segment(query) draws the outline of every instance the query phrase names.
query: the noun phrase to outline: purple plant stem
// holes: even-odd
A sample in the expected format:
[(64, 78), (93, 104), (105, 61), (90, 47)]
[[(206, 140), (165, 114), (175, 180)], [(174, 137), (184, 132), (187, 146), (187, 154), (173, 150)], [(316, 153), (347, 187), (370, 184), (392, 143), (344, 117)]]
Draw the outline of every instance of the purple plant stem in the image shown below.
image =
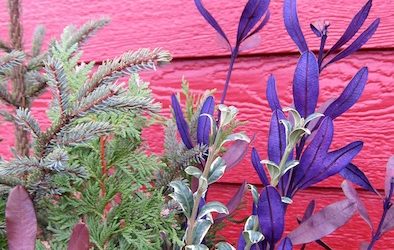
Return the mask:
[(323, 71), (322, 70), (321, 64), (322, 65), (324, 49), (327, 37), (327, 35), (323, 35), (321, 39), (320, 50), (319, 48), (318, 58), (318, 62), (319, 72)]
[(370, 250), (372, 250), (375, 243), (379, 240), (381, 236), (381, 232), (382, 226), (386, 216), (389, 209), (392, 205), (390, 201), (390, 199), (386, 198), (383, 204), (383, 213), (377, 229), (371, 240), (371, 241), (367, 249)]
[(225, 84), (221, 98), (221, 100), (220, 104), (223, 104), (226, 97), (227, 92), (230, 80), (234, 65), (237, 55), (238, 57), (239, 50), (239, 46), (235, 46), (232, 52), (230, 62), (229, 68), (228, 70)]

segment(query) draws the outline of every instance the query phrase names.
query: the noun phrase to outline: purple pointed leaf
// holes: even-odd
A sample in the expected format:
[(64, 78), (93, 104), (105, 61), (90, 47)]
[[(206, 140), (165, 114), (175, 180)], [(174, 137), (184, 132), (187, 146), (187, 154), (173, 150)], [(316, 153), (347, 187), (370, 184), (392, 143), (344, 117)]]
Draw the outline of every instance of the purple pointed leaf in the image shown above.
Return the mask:
[(293, 245), (290, 239), (286, 237), (286, 238), (283, 239), (280, 243), (277, 249), (278, 250), (291, 250), (293, 249)]
[(310, 218), (313, 214), (313, 212), (315, 208), (316, 203), (315, 200), (311, 200), (308, 205), (305, 211), (302, 220), (301, 218), (301, 223), (305, 221)]
[(266, 186), (263, 190), (260, 195), (257, 212), (259, 220), (261, 231), (271, 246), (274, 246), (275, 243), (281, 239), (284, 229), (284, 217), (285, 213), (283, 204), (281, 200), (281, 196), (275, 188), (271, 186)]
[(266, 97), (270, 107), (272, 111), (275, 111), (277, 109), (282, 110), (279, 99), (277, 94), (276, 85), (275, 79), (273, 75), (270, 75), (269, 80), (268, 78), (267, 84)]
[(293, 90), (294, 104), (296, 109), (300, 114), (304, 118), (315, 112), (316, 107), (319, 94), (319, 67), (316, 59), (313, 53), (308, 51), (302, 54), (298, 62), (297, 67), (295, 71), (293, 83)]
[(177, 127), (184, 145), (189, 149), (193, 148), (193, 144), (191, 140), (189, 127), (184, 117), (181, 107), (175, 94), (174, 93), (171, 97), (171, 103), (174, 113)]
[(380, 21), (380, 18), (377, 18), (357, 39), (346, 48), (340, 52), (326, 64), (323, 68), (327, 67), (328, 65), (340, 60), (346, 57), (355, 52), (363, 46), (373, 35), (377, 29), (379, 25)]
[(329, 153), (324, 157), (324, 161), (320, 163), (320, 166), (316, 165), (310, 170), (314, 172), (314, 176), (306, 182), (304, 184), (302, 188), (306, 188), (328, 178), (329, 177), (338, 173), (350, 163), (354, 158), (361, 150), (363, 146), (363, 142), (357, 141), (352, 143), (351, 143), (344, 147), (335, 151)]
[(365, 21), (368, 15), (372, 5), (372, 0), (369, 0), (362, 8), (353, 18), (351, 22), (344, 33), (340, 38), (327, 53), (328, 54), (338, 49), (348, 42), (358, 31), (361, 27)]
[(35, 246), (37, 230), (37, 222), (36, 215), (32, 201), (29, 196), (28, 192), (22, 186), (18, 185), (11, 190), (8, 196), (5, 212), (6, 226), (8, 245), (9, 250), (18, 250), (22, 249), (29, 250), (34, 250)]
[(382, 233), (383, 234), (394, 229), (394, 206), (391, 206), (388, 211), (387, 210), (386, 216), (383, 222), (381, 231)]
[(233, 214), (239, 206), (241, 204), (244, 194), (245, 193), (247, 189), (247, 184), (245, 180), (243, 183), (234, 195), (226, 205), (227, 208), (229, 212), (228, 214), (218, 214), (216, 218), (214, 219), (215, 223), (219, 223), (225, 219), (227, 217)]
[(301, 224), (295, 230), (291, 232), (288, 236), (294, 245), (302, 244), (312, 242), (320, 239), (328, 235), (333, 232), (337, 229), (342, 226), (352, 217), (356, 210), (356, 203), (348, 199), (343, 200), (329, 205), (318, 212)]
[(247, 152), (249, 147), (249, 143), (243, 140), (236, 140), (224, 154), (222, 158), (225, 160), (226, 164), (226, 168), (225, 170), (226, 172), (230, 170), (236, 166), (242, 161), (245, 156)]
[(263, 185), (264, 186), (268, 186), (269, 184), (269, 183), (264, 167), (260, 162), (261, 160), (256, 149), (254, 147), (252, 150), (251, 158), (252, 164), (259, 177), (261, 182)]
[(203, 5), (201, 0), (194, 0), (196, 6), (200, 13), (204, 18), (218, 33), (221, 37), (223, 37), (230, 47), (231, 48), (230, 42), (229, 41), (226, 35), (220, 26), (215, 19), (208, 11)]
[(284, 2), (284, 6), (283, 15), (286, 29), (291, 38), (295, 43), (299, 49), (301, 53), (308, 51), (308, 47), (300, 26), (297, 14), (297, 6), (296, 8), (297, 1), (295, 0), (285, 0)]
[(345, 179), (363, 188), (364, 189), (375, 193), (378, 194), (376, 190), (372, 185), (365, 174), (356, 166), (354, 164), (350, 163), (343, 169), (338, 173)]
[(243, 232), (241, 232), (237, 243), (237, 250), (244, 250), (246, 246), (246, 242), (243, 235)]
[(392, 180), (394, 177), (394, 156), (391, 156), (387, 164), (386, 169), (385, 186), (385, 193), (386, 197), (389, 197), (390, 193), (389, 195), (391, 184), (394, 181)]
[(333, 125), (332, 121), (329, 117), (325, 117), (322, 122), (315, 136), (311, 142), (305, 150), (301, 158), (298, 166), (295, 170), (294, 181), (299, 187), (302, 187), (302, 184), (311, 179), (316, 175), (315, 171), (322, 167), (322, 163), (324, 159), (332, 141), (333, 133)]
[(285, 128), (280, 122), (280, 120), (285, 119), (285, 115), (280, 109), (274, 111), (271, 118), (269, 134), (268, 149), (268, 154), (269, 160), (274, 162), (278, 165), (285, 151), (286, 145), (286, 135)]
[(237, 45), (241, 45), (239, 44), (246, 38), (248, 34), (259, 21), (266, 12), (268, 9), (269, 4), (270, 0), (249, 0), (245, 6), (240, 19), (237, 34)]
[(322, 36), (322, 32), (313, 24), (310, 24), (310, 27), (312, 31), (317, 37), (321, 37)]
[(352, 107), (356, 103), (360, 97), (364, 89), (368, 79), (368, 69), (365, 67), (358, 71), (357, 73), (346, 87), (339, 97), (327, 107), (324, 113), (326, 116), (330, 116), (333, 120), (334, 119), (342, 114)]
[(85, 223), (79, 223), (74, 226), (74, 227), (71, 234), (68, 245), (68, 250), (89, 250), (89, 243), (90, 245), (89, 238), (89, 231)]
[(348, 199), (353, 201), (356, 203), (358, 211), (360, 215), (364, 220), (370, 227), (373, 232), (373, 225), (364, 204), (361, 200), (357, 192), (354, 188), (349, 182), (345, 180), (342, 184), (341, 186), (343, 191), (345, 195)]
[(270, 18), (270, 14), (271, 15), (269, 10), (268, 9), (264, 18), (258, 26), (244, 38), (242, 43), (244, 43), (246, 40), (255, 35), (267, 24)]
[(200, 115), (198, 119), (197, 130), (197, 142), (200, 144), (209, 145), (209, 142), (211, 130), (211, 120), (207, 115), (213, 116), (214, 109), (215, 105), (214, 99), (212, 96), (208, 96), (205, 100), (201, 109)]

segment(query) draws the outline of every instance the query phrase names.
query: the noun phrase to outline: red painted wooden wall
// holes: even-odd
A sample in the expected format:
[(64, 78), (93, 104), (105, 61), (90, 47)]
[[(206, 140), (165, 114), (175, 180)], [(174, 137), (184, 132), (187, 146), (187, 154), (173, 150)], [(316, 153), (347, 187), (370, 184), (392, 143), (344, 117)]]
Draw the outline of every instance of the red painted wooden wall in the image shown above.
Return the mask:
[[(142, 75), (151, 82), (155, 96), (163, 105), (163, 114), (168, 115), (170, 94), (180, 89), (181, 77), (185, 77), (196, 92), (201, 92), (205, 89), (217, 88), (219, 95), (222, 89), (228, 64), (228, 53), (217, 44), (215, 32), (206, 24), (195, 8), (192, 0), (155, 1), (151, 0), (102, 0), (98, 1), (84, 0), (65, 0), (61, 1), (31, 0), (23, 3), (23, 21), (25, 33), (25, 46), (30, 47), (34, 27), (38, 24), (46, 25), (48, 41), (50, 37), (57, 37), (64, 26), (71, 23), (78, 25), (89, 19), (105, 16), (112, 18), (112, 23), (85, 46), (84, 60), (93, 60), (100, 62), (129, 50), (145, 47), (162, 47), (171, 51), (174, 56), (173, 64), (152, 73)], [(361, 140), (366, 143), (361, 153), (354, 162), (362, 168), (377, 188), (382, 189), (387, 158), (394, 153), (394, 35), (394, 0), (375, 0), (369, 17), (381, 17), (381, 24), (377, 32), (364, 49), (347, 59), (330, 67), (322, 74), (320, 103), (332, 97), (336, 97), (359, 68), (366, 65), (370, 69), (369, 81), (360, 102), (342, 117), (335, 121), (336, 130), (333, 149), (352, 141)], [(239, 107), (240, 119), (248, 121), (248, 135), (256, 134), (254, 145), (261, 152), (266, 152), (267, 130), (270, 113), (265, 97), (265, 83), (269, 74), (274, 73), (277, 79), (280, 98), (285, 106), (291, 103), (291, 82), (298, 54), (293, 43), (285, 32), (282, 17), (282, 0), (273, 0), (271, 6), (271, 20), (261, 33), (262, 43), (258, 48), (243, 54), (236, 64), (226, 103)], [(340, 36), (350, 21), (349, 14), (357, 12), (365, 1), (351, 0), (298, 0), (300, 21), (311, 48), (317, 48), (318, 42), (308, 27), (310, 22), (320, 19), (329, 20), (331, 24), (328, 43), (332, 45)], [(341, 178), (335, 177), (297, 195), (289, 210), (286, 228), (291, 231), (296, 225), (296, 216), (300, 216), (310, 199), (316, 199), (319, 208), (344, 197), (340, 189)], [(356, 215), (349, 223), (324, 240), (335, 249), (357, 249), (361, 241), (368, 241), (370, 237), (368, 226)], [(245, 178), (248, 182), (259, 185), (259, 181), (247, 159), (239, 166), (226, 175), (213, 189), (209, 196), (226, 202)], [(234, 41), (237, 22), (246, 0), (233, 1), (221, 0), (205, 0), (206, 5)], [(377, 197), (361, 190), (361, 195), (368, 207), (376, 226), (381, 210), (381, 202)], [(2, 122), (0, 135), (3, 140), (0, 149), (1, 156), (9, 156), (9, 146), (13, 145), (12, 126)], [(161, 128), (155, 127), (144, 133), (154, 152), (161, 152), (163, 134)], [(7, 39), (8, 18), (5, 1), (0, 4), (0, 38)], [(33, 113), (46, 122), (46, 110), (49, 95), (45, 95), (35, 103)], [(233, 243), (238, 236), (242, 226), (230, 223), (223, 234)], [(394, 233), (387, 233), (375, 249), (394, 249)], [(246, 208), (238, 216), (245, 216), (250, 210), (250, 196), (247, 196)], [(317, 245), (311, 245), (310, 249), (317, 249)]]

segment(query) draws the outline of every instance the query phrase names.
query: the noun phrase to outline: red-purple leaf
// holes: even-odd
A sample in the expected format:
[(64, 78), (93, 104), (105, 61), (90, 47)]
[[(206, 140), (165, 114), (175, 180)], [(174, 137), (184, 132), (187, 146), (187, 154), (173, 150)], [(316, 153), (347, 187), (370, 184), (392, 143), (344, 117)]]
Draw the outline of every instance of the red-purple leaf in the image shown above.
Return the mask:
[(305, 211), (302, 220), (301, 218), (301, 223), (305, 221), (310, 218), (313, 214), (313, 212), (315, 208), (316, 203), (315, 200), (312, 200), (308, 205)]
[(356, 166), (354, 164), (350, 163), (343, 169), (338, 173), (345, 179), (361, 187), (366, 190), (373, 192), (379, 195), (377, 191), (372, 185), (365, 174)]
[(184, 117), (181, 107), (177, 98), (174, 93), (171, 97), (171, 104), (173, 109), (177, 127), (182, 140), (185, 146), (189, 149), (193, 148), (193, 144), (191, 140), (190, 134), (189, 127)]
[(284, 6), (283, 15), (286, 29), (288, 33), (294, 42), (295, 42), (301, 53), (308, 51), (308, 47), (304, 36), (300, 27), (300, 26), (297, 14), (297, 6), (296, 8), (297, 1), (295, 0), (285, 0), (284, 2)]
[(248, 0), (247, 4), (246, 4), (241, 16), (239, 23), (237, 34), (237, 43), (238, 45), (246, 38), (248, 34), (252, 29), (259, 21), (267, 10), (270, 2), (270, 0)]
[(263, 185), (264, 186), (268, 186), (269, 184), (269, 183), (264, 167), (260, 162), (261, 160), (256, 149), (254, 147), (252, 150), (251, 158), (252, 164), (259, 177), (261, 182)]
[(243, 140), (236, 140), (224, 154), (222, 158), (224, 159), (226, 164), (226, 168), (225, 171), (229, 171), (239, 163), (240, 163), (246, 154), (248, 150), (249, 146), (249, 143)]
[(22, 186), (18, 185), (10, 191), (6, 205), (5, 215), (6, 217), (6, 228), (7, 232), (8, 246), (10, 250), (34, 250), (35, 246), (37, 230), (37, 222), (36, 215), (32, 201), (29, 196), (28, 192)]
[(339, 97), (327, 107), (324, 113), (326, 116), (330, 116), (333, 120), (334, 119), (342, 114), (352, 107), (356, 103), (360, 97), (363, 91), (368, 79), (368, 69), (365, 67), (358, 71), (357, 73), (346, 87)]
[(323, 68), (327, 67), (328, 65), (340, 60), (346, 57), (355, 52), (363, 46), (373, 35), (377, 29), (379, 25), (380, 21), (380, 18), (377, 18), (357, 39), (346, 48), (339, 53), (326, 64), (325, 64)]
[(365, 21), (367, 17), (372, 6), (372, 0), (369, 0), (362, 8), (353, 18), (351, 22), (344, 33), (340, 38), (327, 53), (328, 54), (338, 49), (348, 42), (358, 31), (361, 27)]
[(279, 193), (275, 188), (271, 186), (266, 186), (263, 190), (260, 195), (258, 203), (257, 213), (259, 220), (260, 227), (263, 234), (271, 246), (274, 246), (276, 242), (280, 240), (282, 236), (284, 229), (284, 214), (285, 216), (284, 206), (281, 200), (281, 197)]
[(203, 5), (201, 1), (202, 0), (195, 0), (195, 2), (196, 6), (200, 13), (204, 18), (218, 33), (218, 34), (224, 38), (230, 47), (231, 47), (230, 43), (226, 35), (220, 26), (214, 18)]
[(301, 55), (299, 60), (294, 74), (293, 85), (293, 90), (294, 104), (296, 109), (302, 117), (306, 118), (311, 114), (315, 112), (316, 107), (319, 94), (319, 67), (316, 58), (312, 52), (308, 51)]
[(392, 181), (393, 183), (394, 173), (394, 156), (391, 156), (387, 164), (386, 170), (385, 185), (385, 191), (386, 197), (389, 197), (389, 194)]
[(215, 102), (214, 103), (214, 98), (212, 96), (208, 96), (205, 100), (201, 109), (200, 115), (198, 119), (197, 132), (197, 142), (200, 144), (209, 145), (209, 141), (210, 137), (212, 123), (211, 125), (211, 119), (206, 115), (208, 115), (212, 116), (214, 112)]
[(277, 249), (278, 250), (291, 250), (293, 249), (293, 245), (290, 239), (286, 237), (286, 238), (283, 239), (280, 243)]
[(90, 242), (89, 241), (89, 231), (85, 223), (79, 223), (74, 226), (74, 227), (71, 234), (68, 245), (68, 250), (88, 250)]
[(273, 75), (270, 75), (268, 80), (267, 82), (266, 97), (270, 107), (272, 111), (275, 111), (277, 109), (282, 110), (279, 99), (277, 94), (276, 85), (275, 79)]
[(364, 204), (361, 200), (357, 192), (349, 182), (345, 181), (344, 180), (341, 186), (343, 191), (345, 195), (348, 199), (353, 201), (356, 203), (358, 211), (360, 215), (370, 227), (373, 232), (373, 225)]
[(391, 206), (387, 212), (386, 216), (383, 222), (381, 232), (382, 230), (382, 234), (391, 230), (394, 229), (394, 206)]
[(328, 235), (333, 232), (337, 229), (345, 224), (353, 215), (357, 209), (356, 202), (346, 199), (341, 201), (331, 204), (316, 213), (288, 235), (294, 246), (295, 245), (302, 244), (312, 242), (322, 238)]
[(247, 189), (247, 184), (245, 180), (243, 183), (234, 195), (226, 205), (227, 208), (229, 212), (228, 214), (218, 214), (216, 218), (214, 219), (215, 223), (218, 223), (222, 221), (227, 217), (233, 213), (234, 213), (237, 208), (240, 204), (245, 193)]

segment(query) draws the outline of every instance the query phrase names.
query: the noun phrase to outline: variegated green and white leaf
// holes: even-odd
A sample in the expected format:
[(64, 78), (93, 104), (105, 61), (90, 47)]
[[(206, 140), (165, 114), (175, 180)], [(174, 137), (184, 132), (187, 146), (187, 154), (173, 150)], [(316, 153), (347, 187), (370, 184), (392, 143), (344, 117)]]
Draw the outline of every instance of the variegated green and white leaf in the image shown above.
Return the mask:
[(252, 230), (254, 231), (259, 229), (259, 223), (258, 216), (256, 215), (251, 215), (247, 220), (244, 227), (244, 231)]
[(282, 174), (280, 175), (284, 175), (286, 172), (295, 167), (299, 164), (299, 161), (295, 160), (291, 160), (293, 161), (290, 161), (285, 164), (285, 168), (282, 170)]
[(198, 244), (200, 245), (189, 245), (184, 248), (187, 250), (209, 250), (209, 249), (206, 245), (202, 244)]
[(200, 178), (201, 174), (202, 176), (202, 172), (199, 168), (192, 166), (188, 166), (185, 170), (185, 171), (187, 174), (197, 178)]
[(244, 141), (248, 143), (250, 143), (250, 138), (246, 135), (242, 133), (233, 133), (226, 137), (226, 139), (222, 142), (220, 147), (224, 145), (224, 144), (228, 142), (232, 142), (238, 140)]
[(220, 242), (215, 245), (216, 250), (235, 250), (235, 249), (232, 245), (227, 242)]
[(254, 244), (258, 243), (263, 240), (264, 240), (264, 236), (261, 232), (257, 231), (249, 230), (245, 230), (247, 231), (243, 231), (243, 236), (246, 242), (250, 244)]
[(198, 219), (195, 224), (193, 231), (193, 245), (200, 245), (208, 231), (212, 224), (212, 222), (208, 220), (204, 219)]
[(253, 184), (248, 184), (248, 188), (249, 188), (252, 194), (253, 200), (255, 205), (259, 204), (258, 203), (259, 197), (259, 193), (256, 187), (257, 186), (251, 185)]
[(169, 184), (174, 190), (174, 192), (170, 195), (174, 200), (178, 202), (187, 218), (190, 218), (193, 206), (193, 195), (190, 189), (184, 182), (177, 180), (178, 181), (173, 181)]
[(208, 178), (208, 184), (211, 184), (215, 182), (221, 178), (224, 174), (226, 168), (226, 164), (223, 158), (221, 157), (217, 157), (212, 163)]
[(208, 180), (203, 176), (202, 175), (199, 179), (199, 186), (198, 190), (203, 193), (205, 193), (207, 191), (208, 187)]
[(298, 142), (305, 134), (310, 135), (311, 133), (309, 129), (305, 128), (298, 128), (292, 131), (291, 131), (289, 139), (289, 144), (292, 145), (296, 145)]
[(221, 104), (218, 107), (220, 111), (220, 127), (226, 126), (227, 125), (232, 121), (234, 120), (238, 112), (238, 110), (236, 107), (232, 106), (228, 106)]
[(204, 217), (204, 216), (213, 212), (221, 213), (224, 214), (228, 214), (229, 212), (226, 206), (220, 202), (216, 201), (215, 201), (207, 203), (203, 206), (198, 216), (198, 219), (200, 219)]
[(308, 123), (312, 121), (321, 117), (324, 117), (324, 114), (316, 112), (317, 113), (314, 113), (310, 115), (305, 119), (305, 123), (304, 126), (308, 125)]

